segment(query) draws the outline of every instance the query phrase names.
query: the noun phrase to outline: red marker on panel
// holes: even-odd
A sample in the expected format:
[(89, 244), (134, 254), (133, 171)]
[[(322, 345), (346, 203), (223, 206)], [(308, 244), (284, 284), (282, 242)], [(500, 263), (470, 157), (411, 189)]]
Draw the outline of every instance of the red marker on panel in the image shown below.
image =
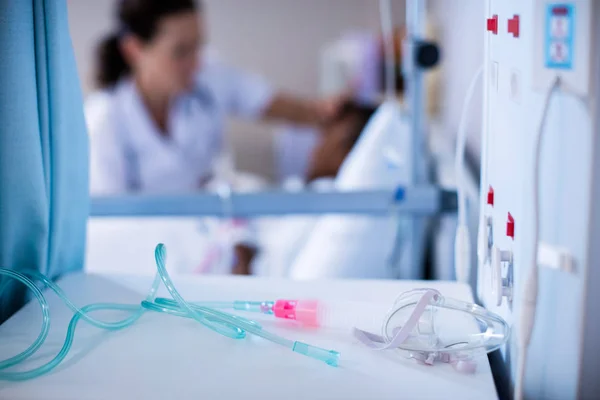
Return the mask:
[(508, 33), (512, 33), (513, 37), (518, 38), (520, 34), (520, 20), (519, 15), (514, 15), (513, 18), (508, 20)]
[(509, 214), (508, 212), (508, 218), (506, 228), (506, 235), (514, 240), (515, 234), (515, 222), (513, 217), (510, 212)]
[(497, 35), (498, 31), (498, 15), (493, 15), (492, 18), (488, 18), (487, 21), (487, 31), (491, 32), (495, 35)]

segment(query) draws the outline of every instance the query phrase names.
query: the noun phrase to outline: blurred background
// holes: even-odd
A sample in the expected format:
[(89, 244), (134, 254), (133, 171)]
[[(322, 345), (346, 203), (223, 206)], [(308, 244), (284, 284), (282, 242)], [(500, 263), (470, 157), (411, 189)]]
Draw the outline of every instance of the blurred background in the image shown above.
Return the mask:
[[(318, 96), (323, 94), (331, 84), (325, 75), (324, 63), (328, 52), (344, 38), (357, 33), (377, 34), (381, 31), (378, 3), (370, 0), (205, 0), (208, 15), (209, 39), (210, 48), (229, 64), (265, 76), (273, 86), (307, 96)], [(458, 125), (459, 112), (469, 81), (480, 64), (483, 54), (483, 39), (479, 32), (484, 5), (481, 0), (429, 0), (429, 25), (440, 45), (442, 53), (439, 86), (432, 101), (437, 103), (439, 125), (450, 136), (454, 135)], [(70, 25), (80, 77), (85, 95), (93, 90), (94, 51), (101, 37), (116, 29), (114, 16), (117, 0), (68, 0)], [(273, 181), (283, 174), (280, 158), (285, 150), (285, 138), (276, 139), (277, 134), (284, 135), (277, 127), (230, 120), (226, 132), (227, 138), (234, 151), (236, 168), (258, 174)], [(482, 119), (475, 108), (469, 115), (470, 150), (477, 152), (479, 148), (479, 130)], [(393, 0), (393, 17), (397, 27), (405, 26), (405, 0)], [(302, 149), (310, 146), (311, 140), (300, 138)], [(481, 96), (476, 93), (475, 104), (481, 104)]]
[[(383, 55), (381, 49), (381, 24), (379, 4), (371, 0), (204, 0), (203, 15), (208, 27), (207, 47), (220, 61), (246, 72), (256, 73), (276, 89), (307, 98), (324, 98), (335, 95), (359, 81), (362, 91), (383, 93)], [(217, 222), (187, 218), (103, 219), (90, 219), (86, 263), (88, 270), (104, 272), (153, 272), (152, 250), (157, 241), (166, 243), (176, 258), (173, 262), (181, 272), (198, 272), (217, 247), (232, 247), (233, 234)], [(427, 37), (438, 44), (441, 54), (440, 64), (426, 75), (427, 111), (430, 135), (444, 139), (445, 147), (437, 152), (452, 154), (460, 112), (468, 84), (482, 62), (484, 45), (480, 32), (485, 3), (479, 0), (429, 0), (427, 4)], [(282, 187), (291, 177), (305, 177), (309, 159), (319, 141), (318, 133), (290, 124), (269, 124), (228, 119), (224, 131), (229, 160), (234, 169), (262, 181), (257, 187)], [(117, 0), (68, 0), (70, 28), (81, 82), (86, 98), (94, 92), (95, 56), (100, 39), (118, 30), (116, 14)], [(285, 217), (251, 228), (260, 243), (258, 247), (262, 254), (277, 253), (264, 262), (272, 266), (276, 264), (277, 275), (287, 275), (282, 270), (310, 246), (303, 243), (317, 237), (311, 222)], [(383, 264), (400, 240), (395, 234), (398, 223), (393, 218), (388, 221), (389, 238), (383, 251), (371, 242), (379, 240), (372, 235), (376, 222), (369, 220), (352, 231), (361, 248), (386, 253), (379, 262)], [(468, 119), (468, 158), (479, 160), (481, 120), (481, 93), (477, 90)], [(452, 278), (453, 227), (441, 228), (443, 248), (437, 259), (444, 259), (444, 265), (435, 268), (444, 273), (427, 275), (436, 278)], [(400, 42), (405, 23), (405, 0), (392, 0), (393, 25), (397, 33), (397, 63), (401, 57)], [(451, 162), (439, 162), (437, 174), (446, 175), (454, 170)], [(305, 232), (297, 237), (282, 239), (280, 232), (292, 229)], [(124, 265), (124, 257), (131, 267), (127, 271), (115, 270), (114, 265)], [(478, 178), (479, 166), (475, 162), (471, 166), (474, 178)], [(414, 270), (426, 270), (415, 265)], [(339, 222), (330, 221), (335, 228)]]

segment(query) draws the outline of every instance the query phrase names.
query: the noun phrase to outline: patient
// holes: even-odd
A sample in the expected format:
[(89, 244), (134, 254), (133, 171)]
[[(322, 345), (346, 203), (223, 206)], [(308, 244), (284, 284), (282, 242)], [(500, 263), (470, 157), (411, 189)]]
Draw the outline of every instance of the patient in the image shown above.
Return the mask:
[(362, 131), (375, 111), (374, 107), (364, 105), (353, 102), (348, 102), (342, 106), (338, 115), (325, 126), (323, 130), (323, 136), (320, 142), (314, 150), (310, 162), (307, 175), (307, 181), (310, 182), (323, 178), (334, 178), (345, 159), (358, 139)]
[[(132, 273), (154, 273), (155, 269), (151, 255), (155, 243), (161, 242), (166, 244), (169, 251), (169, 266), (180, 274), (253, 274), (273, 276), (286, 276), (291, 264), (320, 217), (302, 216), (286, 216), (282, 217), (261, 218), (254, 221), (245, 229), (239, 229), (235, 223), (225, 224), (218, 218), (204, 218), (199, 222), (197, 218), (179, 219), (122, 220), (102, 219), (91, 220), (88, 229), (86, 252), (86, 268), (91, 272)], [(335, 178), (346, 157), (353, 147), (375, 109), (348, 102), (340, 111), (323, 129), (320, 141), (310, 157), (310, 165), (300, 185), (296, 184), (297, 188), (316, 191), (333, 189)], [(267, 184), (236, 174), (236, 191), (259, 190)], [(124, 240), (128, 241), (127, 251), (116, 254), (110, 250)], [(119, 267), (126, 264), (128, 268), (125, 272)]]
[[(354, 146), (371, 117), (375, 112), (375, 107), (352, 102), (346, 102), (335, 117), (325, 125), (319, 142), (313, 151), (303, 185), (304, 189), (317, 191), (328, 190), (333, 190), (335, 178), (344, 161)], [(246, 263), (241, 271), (237, 268), (236, 273), (275, 276), (285, 276), (290, 265), (299, 249), (304, 242), (318, 218), (302, 216), (288, 216), (290, 217), (266, 218), (259, 221), (259, 248), (257, 253), (245, 259)]]

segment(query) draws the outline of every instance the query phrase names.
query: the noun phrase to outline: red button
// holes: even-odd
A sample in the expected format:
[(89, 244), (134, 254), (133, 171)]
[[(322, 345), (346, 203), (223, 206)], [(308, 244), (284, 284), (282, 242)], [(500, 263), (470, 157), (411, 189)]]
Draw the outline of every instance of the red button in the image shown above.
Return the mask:
[(506, 229), (506, 235), (514, 240), (515, 232), (515, 222), (513, 216), (512, 217), (511, 213), (508, 213), (508, 219)]
[(498, 31), (498, 15), (493, 15), (493, 17), (487, 19), (487, 31), (489, 31), (493, 33), (495, 35), (497, 35)]
[(493, 206), (494, 204), (494, 190), (490, 185), (487, 195), (487, 204)]
[(518, 15), (514, 15), (513, 18), (508, 20), (508, 32), (513, 34), (513, 37), (518, 38), (520, 34), (520, 19)]

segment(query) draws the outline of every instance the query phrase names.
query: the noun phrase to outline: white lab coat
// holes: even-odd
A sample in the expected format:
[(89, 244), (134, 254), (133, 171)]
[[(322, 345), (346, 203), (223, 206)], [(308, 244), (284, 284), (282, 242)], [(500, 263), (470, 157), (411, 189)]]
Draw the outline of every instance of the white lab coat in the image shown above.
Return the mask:
[[(115, 195), (127, 192), (173, 194), (196, 192), (202, 189), (215, 190), (221, 181), (231, 184), (235, 190), (244, 189), (238, 183), (239, 177), (219, 166), (224, 150), (223, 134), (225, 118), (229, 115), (250, 119), (258, 118), (271, 101), (274, 93), (267, 83), (257, 77), (209, 60), (198, 74), (196, 89), (175, 99), (171, 106), (168, 125), (170, 137), (164, 138), (150, 117), (132, 80), (124, 79), (113, 88), (95, 93), (86, 102), (86, 117), (90, 138), (90, 179), (92, 195)], [(119, 262), (119, 265), (130, 265), (128, 272), (153, 270), (154, 266), (145, 262), (153, 247), (159, 241), (169, 244), (170, 265), (181, 272), (228, 273), (227, 266), (231, 264), (233, 244), (255, 245), (254, 229), (248, 225), (232, 227), (215, 219), (205, 219), (201, 222), (195, 219), (171, 221), (112, 219), (106, 222), (92, 220), (88, 227), (89, 244), (87, 257), (88, 267), (96, 271), (110, 269), (113, 260), (106, 255), (112, 252), (116, 258), (131, 257), (130, 263)], [(215, 247), (221, 248), (218, 257), (213, 257)], [(123, 243), (131, 251), (123, 252)]]
[(86, 103), (86, 117), (90, 135), (91, 173), (91, 192), (95, 195), (106, 195), (134, 191), (150, 193), (181, 193), (197, 191), (213, 176), (216, 162), (224, 149), (223, 131), (226, 116), (233, 115), (248, 119), (259, 118), (272, 99), (273, 92), (267, 83), (255, 76), (243, 73), (213, 61), (208, 61), (198, 74), (196, 89), (175, 99), (172, 103), (169, 115), (168, 127), (171, 137), (164, 138), (150, 117), (132, 80), (124, 79), (116, 87), (93, 94)]

